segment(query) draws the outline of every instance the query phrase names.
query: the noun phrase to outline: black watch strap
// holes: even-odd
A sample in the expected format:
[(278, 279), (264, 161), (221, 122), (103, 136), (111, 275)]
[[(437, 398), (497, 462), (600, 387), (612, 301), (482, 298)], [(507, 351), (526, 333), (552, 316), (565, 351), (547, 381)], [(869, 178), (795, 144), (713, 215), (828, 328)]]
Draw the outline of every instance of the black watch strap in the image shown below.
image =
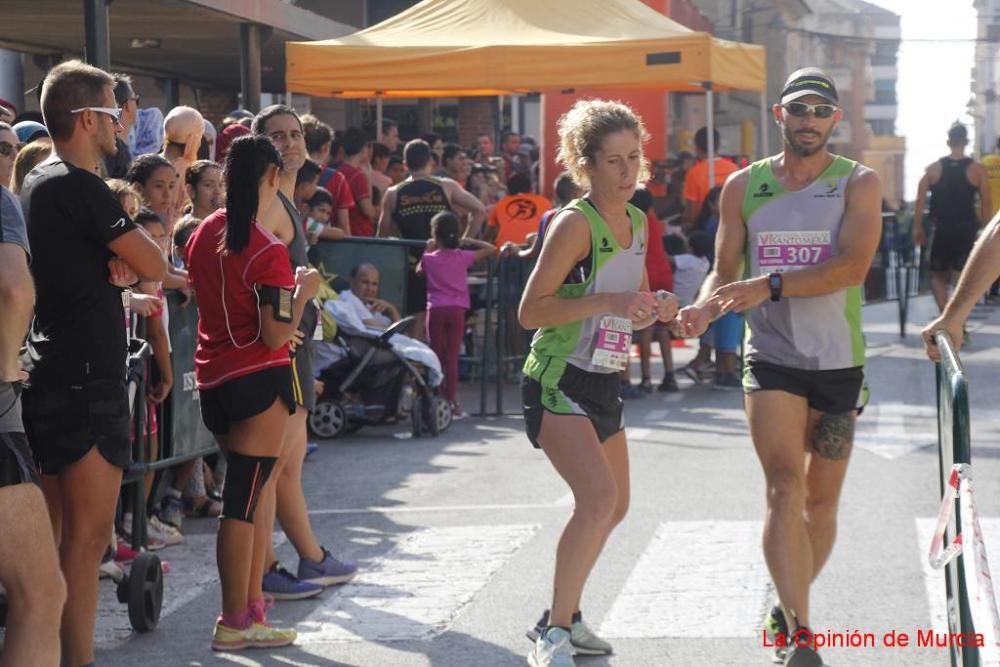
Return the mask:
[(770, 291), (770, 300), (773, 302), (777, 302), (781, 299), (783, 284), (782, 273), (773, 272), (768, 275), (768, 283)]

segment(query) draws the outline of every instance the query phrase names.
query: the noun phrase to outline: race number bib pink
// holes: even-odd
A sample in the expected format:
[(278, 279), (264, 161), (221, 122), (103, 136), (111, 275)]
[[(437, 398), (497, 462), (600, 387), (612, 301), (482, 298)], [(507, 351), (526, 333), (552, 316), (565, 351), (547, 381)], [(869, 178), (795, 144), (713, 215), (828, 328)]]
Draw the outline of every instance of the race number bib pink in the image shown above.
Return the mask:
[(594, 366), (619, 371), (625, 369), (629, 359), (629, 353), (632, 337), (632, 323), (630, 319), (612, 316), (603, 316), (600, 321), (595, 346), (591, 361)]
[(827, 231), (818, 231), (759, 232), (757, 239), (757, 258), (761, 273), (784, 272), (802, 269), (829, 260), (832, 254), (831, 232)]

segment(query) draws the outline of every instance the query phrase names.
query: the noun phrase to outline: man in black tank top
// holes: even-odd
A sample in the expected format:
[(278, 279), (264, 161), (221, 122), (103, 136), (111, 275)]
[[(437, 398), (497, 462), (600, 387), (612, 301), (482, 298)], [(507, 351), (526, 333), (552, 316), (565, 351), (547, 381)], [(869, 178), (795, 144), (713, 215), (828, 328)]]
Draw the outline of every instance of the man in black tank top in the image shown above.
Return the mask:
[[(948, 131), (948, 143), (951, 153), (928, 166), (919, 184), (912, 234), (915, 244), (922, 245), (927, 241), (923, 221), (928, 191), (931, 195), (929, 215), (933, 231), (930, 255), (930, 269), (932, 290), (939, 309), (943, 309), (947, 301), (953, 272), (956, 276), (964, 266), (981, 226), (988, 221), (991, 202), (988, 182), (984, 165), (964, 155), (968, 140), (966, 127), (957, 123)], [(980, 195), (978, 210), (976, 204), (976, 193)]]
[[(430, 147), (425, 141), (418, 139), (407, 143), (404, 149), (404, 160), (411, 174), (406, 180), (389, 188), (383, 200), (377, 233), (379, 237), (395, 237), (425, 242), (431, 238), (430, 221), (436, 213), (445, 210), (455, 211), (462, 220), (465, 213), (471, 214), (472, 219), (462, 237), (478, 237), (486, 214), (484, 205), (457, 182), (449, 178), (432, 176), (433, 166)], [(413, 330), (413, 337), (423, 340), (425, 336), (426, 281), (414, 271), (424, 251), (423, 246), (411, 248), (404, 315), (418, 315)]]

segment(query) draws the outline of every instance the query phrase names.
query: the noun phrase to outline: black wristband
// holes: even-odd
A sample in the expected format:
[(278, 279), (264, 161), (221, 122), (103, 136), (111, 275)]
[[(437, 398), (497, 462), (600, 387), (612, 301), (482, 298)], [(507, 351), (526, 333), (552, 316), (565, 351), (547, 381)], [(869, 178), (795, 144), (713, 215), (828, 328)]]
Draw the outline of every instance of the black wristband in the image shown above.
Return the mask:
[(768, 275), (768, 283), (770, 291), (770, 299), (772, 302), (776, 302), (780, 301), (782, 295), (783, 283), (782, 273), (774, 272)]

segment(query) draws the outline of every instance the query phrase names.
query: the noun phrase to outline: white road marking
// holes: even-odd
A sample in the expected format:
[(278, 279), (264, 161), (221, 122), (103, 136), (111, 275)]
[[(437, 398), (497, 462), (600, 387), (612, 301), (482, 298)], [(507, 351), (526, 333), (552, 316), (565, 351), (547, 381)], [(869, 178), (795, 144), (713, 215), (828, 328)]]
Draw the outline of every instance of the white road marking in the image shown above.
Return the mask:
[(415, 506), (381, 507), (351, 508), (319, 509), (309, 510), (307, 514), (314, 515), (376, 514), (423, 513), (485, 511), (530, 510), (551, 509), (563, 506), (558, 503), (534, 504), (489, 504), (467, 505)]
[(662, 523), (636, 565), (604, 621), (599, 634), (616, 638), (705, 637), (758, 637), (764, 610), (769, 600), (769, 577), (760, 547), (762, 523), (757, 521), (692, 521)]
[[(937, 522), (936, 518), (915, 518), (918, 540), (918, 552), (923, 573), (932, 629), (936, 632), (947, 633), (946, 606), (945, 570), (936, 570), (931, 567), (928, 560), (928, 552)], [(987, 518), (980, 516), (979, 520), (984, 539), (991, 570), (1000, 573), (1000, 518)]]
[(885, 402), (870, 404), (857, 422), (855, 440), (856, 446), (887, 459), (895, 459), (937, 443), (937, 420), (935, 407), (911, 405), (897, 402)]
[[(161, 621), (218, 584), (218, 575), (216, 565), (216, 536), (212, 534), (185, 535), (185, 543), (175, 548), (169, 548), (156, 552), (160, 559), (170, 563), (170, 572), (164, 574), (164, 593), (160, 617)], [(95, 645), (103, 649), (116, 648), (132, 637), (133, 633), (128, 616), (128, 606), (117, 601), (115, 584), (109, 580), (102, 580), (99, 591), (98, 614), (95, 629)], [(275, 547), (281, 546), (286, 540), (286, 536), (278, 531), (275, 535)], [(205, 638), (205, 645), (207, 649), (209, 639)]]
[[(664, 421), (667, 417), (670, 411), (660, 409), (658, 410), (653, 410), (645, 414), (645, 418), (647, 422), (657, 422)], [(680, 395), (678, 394), (669, 395), (665, 398), (670, 398), (675, 395)]]
[(653, 433), (653, 429), (645, 428), (627, 428), (626, 433), (627, 439), (631, 441), (637, 441), (650, 440)]
[(421, 529), (404, 537), (389, 553), (365, 565), (356, 579), (338, 589), (297, 626), (299, 646), (346, 641), (382, 641), (431, 639), (445, 631), (498, 570), (537, 532), (539, 525), (477, 525)]

